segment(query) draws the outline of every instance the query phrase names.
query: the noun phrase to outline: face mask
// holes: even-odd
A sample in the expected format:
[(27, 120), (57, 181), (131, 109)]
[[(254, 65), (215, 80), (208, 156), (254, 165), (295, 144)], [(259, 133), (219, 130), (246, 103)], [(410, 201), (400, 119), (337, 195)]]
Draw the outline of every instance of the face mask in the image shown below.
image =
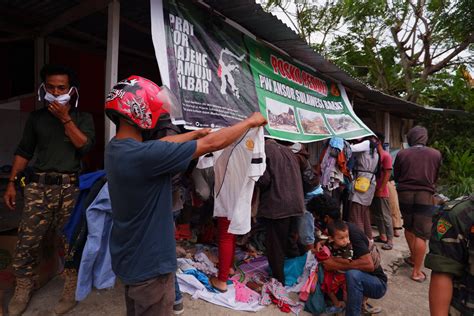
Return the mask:
[(60, 95), (56, 97), (48, 92), (46, 92), (44, 99), (49, 102), (51, 103), (55, 101), (56, 101), (61, 104), (64, 105), (69, 102), (69, 101), (71, 97), (68, 92), (68, 94), (66, 94)]
[(78, 92), (76, 87), (71, 87), (67, 94), (60, 95), (56, 97), (45, 90), (44, 83), (39, 87), (38, 92), (38, 100), (41, 101), (42, 99), (47, 101), (51, 103), (55, 101), (63, 105), (67, 104), (70, 101), (71, 97), (70, 93), (74, 90), (77, 96), (76, 102), (75, 103), (75, 107), (77, 107), (79, 96)]

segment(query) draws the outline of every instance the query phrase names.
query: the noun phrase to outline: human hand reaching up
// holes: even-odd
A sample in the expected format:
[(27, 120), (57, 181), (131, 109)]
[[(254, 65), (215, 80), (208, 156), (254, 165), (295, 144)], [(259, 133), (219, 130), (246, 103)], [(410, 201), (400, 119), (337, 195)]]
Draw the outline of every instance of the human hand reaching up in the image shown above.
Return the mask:
[(249, 124), (251, 128), (263, 126), (267, 124), (267, 121), (263, 115), (259, 112), (255, 112), (245, 120), (249, 123)]

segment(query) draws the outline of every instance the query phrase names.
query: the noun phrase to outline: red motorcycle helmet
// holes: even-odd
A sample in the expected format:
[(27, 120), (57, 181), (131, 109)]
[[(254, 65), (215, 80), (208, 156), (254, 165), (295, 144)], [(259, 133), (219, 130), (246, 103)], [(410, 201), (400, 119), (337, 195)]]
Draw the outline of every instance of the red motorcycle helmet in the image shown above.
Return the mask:
[(176, 106), (177, 102), (170, 90), (166, 87), (160, 87), (153, 82), (145, 78), (134, 75), (117, 83), (112, 89), (106, 98), (105, 112), (109, 119), (117, 125), (120, 117), (125, 119), (133, 125), (141, 129), (145, 130), (154, 129), (161, 114), (169, 113), (170, 106)]

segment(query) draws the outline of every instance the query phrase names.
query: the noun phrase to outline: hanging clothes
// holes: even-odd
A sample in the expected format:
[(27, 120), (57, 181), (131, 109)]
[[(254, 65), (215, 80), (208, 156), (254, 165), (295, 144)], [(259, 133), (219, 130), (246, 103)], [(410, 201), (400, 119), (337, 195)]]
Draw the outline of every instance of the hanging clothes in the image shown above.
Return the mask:
[(339, 149), (339, 151), (343, 151), (344, 147), (344, 139), (339, 137), (332, 137), (329, 141), (329, 146), (333, 147), (334, 148)]
[(213, 197), (214, 181), (214, 170), (212, 166), (205, 168), (200, 168), (196, 167), (192, 172), (191, 175), (194, 186), (194, 190), (197, 196), (203, 201), (207, 201)]
[(84, 205), (85, 199), (94, 183), (105, 176), (105, 170), (100, 170), (95, 172), (84, 174), (79, 177), (79, 188), (80, 192), (78, 197), (73, 211), (70, 217), (68, 224), (64, 228), (64, 232), (67, 238), (69, 244), (73, 243), (74, 233), (81, 220), (82, 215), (86, 208)]
[(214, 164), (215, 178), (215, 187), (214, 194), (215, 198), (214, 211), (214, 216), (219, 217), (226, 217), (230, 222), (228, 232), (232, 234), (241, 235), (248, 233), (251, 228), (251, 204), (254, 187), (256, 182), (264, 172), (266, 168), (263, 132), (263, 127), (251, 129), (241, 138), (232, 145), (227, 147), (217, 159)]
[(87, 223), (88, 231), (87, 240), (83, 250), (81, 262), (78, 274), (78, 280), (76, 292), (76, 300), (81, 301), (85, 299), (92, 289), (93, 286), (99, 289), (110, 288), (114, 286), (116, 277), (112, 269), (110, 252), (109, 247), (110, 232), (112, 227), (112, 212), (108, 188), (108, 184), (105, 183), (99, 193), (86, 211)]
[(87, 239), (87, 222), (85, 212), (94, 200), (106, 182), (105, 172), (102, 170), (82, 175), (79, 177), (80, 181), (80, 193), (75, 205), (74, 212), (64, 230), (66, 237), (67, 235), (69, 246), (68, 251), (65, 256), (65, 268), (78, 270), (80, 265), (82, 252)]
[[(340, 183), (344, 181), (344, 176), (341, 170), (337, 166), (337, 156), (341, 154), (341, 152), (336, 151), (329, 148), (326, 152), (322, 161), (321, 166), (321, 171), (322, 173), (320, 181), (324, 189), (331, 191), (339, 187)], [(336, 158), (332, 153), (333, 151), (336, 155)]]
[(332, 191), (342, 185), (345, 181), (350, 182), (353, 180), (350, 172), (349, 163), (352, 153), (349, 143), (343, 139), (338, 137), (334, 137), (329, 140), (321, 153), (317, 170), (321, 177), (320, 183), (326, 191)]

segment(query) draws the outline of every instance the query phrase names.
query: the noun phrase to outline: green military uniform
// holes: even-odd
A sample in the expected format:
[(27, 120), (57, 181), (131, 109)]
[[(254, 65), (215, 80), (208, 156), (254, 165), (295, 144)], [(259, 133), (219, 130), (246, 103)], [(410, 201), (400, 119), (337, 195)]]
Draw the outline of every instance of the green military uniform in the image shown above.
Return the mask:
[(429, 245), (430, 251), (425, 260), (425, 266), (435, 272), (453, 274), (453, 295), (450, 310), (450, 315), (455, 316), (459, 315), (464, 316), (470, 316), (474, 315), (474, 194), (469, 197), (461, 201), (456, 201), (454, 205), (449, 206), (434, 218), (434, 222), (431, 239)]
[(62, 232), (69, 219), (74, 206), (75, 199), (79, 191), (78, 186), (78, 173), (80, 169), (81, 157), (91, 149), (95, 139), (92, 115), (71, 110), (70, 115), (76, 125), (87, 137), (87, 143), (79, 149), (75, 148), (68, 136), (65, 135), (65, 126), (44, 107), (31, 113), (26, 123), (21, 140), (14, 154), (29, 160), (35, 157), (33, 165), (34, 172), (24, 191), (25, 204), (19, 229), (15, 256), (13, 260), (13, 267), (17, 277), (35, 278), (34, 272), (36, 267), (41, 243), (47, 231), (53, 227), (62, 237)]
[(89, 113), (84, 113), (73, 110), (69, 111), (72, 120), (75, 124), (87, 137), (87, 142), (82, 148), (76, 149), (69, 138), (64, 131), (64, 125), (45, 108), (34, 111), (30, 114), (25, 125), (22, 138), (14, 154), (18, 155), (30, 161), (35, 155), (33, 166), (35, 172), (75, 173), (81, 170), (81, 157), (91, 149), (95, 141), (95, 136), (94, 125), (92, 117)]

